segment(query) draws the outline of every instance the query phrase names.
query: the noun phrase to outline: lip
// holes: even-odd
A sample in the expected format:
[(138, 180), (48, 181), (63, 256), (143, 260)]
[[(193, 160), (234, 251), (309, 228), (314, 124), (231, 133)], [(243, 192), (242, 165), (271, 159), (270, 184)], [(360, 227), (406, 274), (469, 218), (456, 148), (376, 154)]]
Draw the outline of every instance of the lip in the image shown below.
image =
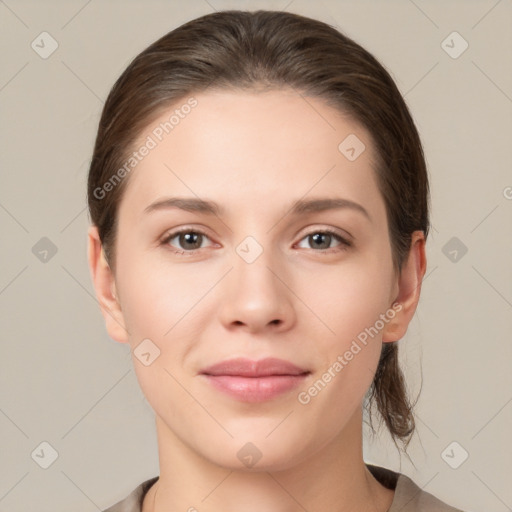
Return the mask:
[(213, 387), (240, 401), (249, 402), (261, 402), (270, 400), (299, 386), (311, 372), (283, 359), (267, 358), (257, 361), (241, 358), (236, 358), (215, 364), (200, 371), (200, 375), (204, 376)]
[(243, 358), (237, 358), (220, 362), (201, 370), (200, 373), (215, 376), (235, 376), (255, 378), (277, 375), (291, 375), (295, 376), (306, 373), (309, 373), (308, 370), (301, 368), (288, 361), (275, 358), (267, 358), (256, 361)]

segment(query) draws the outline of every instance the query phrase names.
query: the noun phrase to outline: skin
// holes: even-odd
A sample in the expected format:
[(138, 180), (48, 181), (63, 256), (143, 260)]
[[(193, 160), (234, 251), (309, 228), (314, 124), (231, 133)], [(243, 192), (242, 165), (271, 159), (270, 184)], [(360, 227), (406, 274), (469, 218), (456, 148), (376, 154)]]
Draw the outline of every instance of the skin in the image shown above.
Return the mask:
[[(387, 511), (395, 494), (378, 483), (365, 466), (362, 455), (362, 402), (374, 376), (383, 343), (402, 338), (415, 311), (426, 266), (424, 233), (414, 231), (408, 259), (399, 274), (394, 273), (384, 200), (378, 190), (373, 163), (375, 155), (369, 134), (359, 125), (317, 99), (303, 97), (289, 90), (267, 92), (215, 91), (194, 95), (199, 104), (140, 162), (130, 176), (120, 205), (114, 273), (106, 262), (96, 227), (89, 229), (89, 262), (95, 288), (110, 337), (135, 349), (147, 337), (160, 349), (160, 356), (147, 367), (134, 356), (133, 363), (140, 386), (155, 412), (161, 477), (144, 498), (143, 512), (185, 510), (241, 512), (268, 510), (283, 512), (300, 510)], [(213, 388), (198, 372), (204, 367), (234, 357), (279, 357), (311, 371), (301, 387), (262, 403), (240, 402)], [(298, 402), (297, 393), (309, 389), (349, 347), (358, 334), (374, 324), (396, 302), (403, 307), (306, 406)], [(183, 196), (215, 201), (225, 209), (220, 216), (171, 208), (145, 213), (147, 206), (167, 196)], [(295, 200), (328, 197), (346, 198), (366, 208), (370, 219), (355, 209), (345, 208), (292, 215), (287, 213)], [(206, 233), (193, 255), (182, 254), (194, 247), (177, 237), (167, 242), (164, 237), (181, 226)], [(352, 163), (337, 148), (350, 133), (363, 141), (367, 149)], [(264, 251), (249, 265), (235, 250), (247, 236), (253, 236)], [(236, 454), (249, 441), (263, 454), (255, 466), (246, 468)], [(334, 237), (315, 242), (310, 236), (331, 228), (353, 244), (346, 247)], [(158, 123), (170, 117), (167, 112), (140, 135), (142, 142)]]

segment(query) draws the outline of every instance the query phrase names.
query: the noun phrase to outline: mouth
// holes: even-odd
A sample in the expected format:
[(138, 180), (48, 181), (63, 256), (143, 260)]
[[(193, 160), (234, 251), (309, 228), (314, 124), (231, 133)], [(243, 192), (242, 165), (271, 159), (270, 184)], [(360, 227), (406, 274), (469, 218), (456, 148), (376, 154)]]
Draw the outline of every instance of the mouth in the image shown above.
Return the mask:
[(311, 372), (288, 361), (274, 358), (268, 358), (257, 361), (240, 358), (221, 362), (201, 370), (200, 373), (215, 389), (243, 402), (261, 402), (270, 400), (299, 386)]

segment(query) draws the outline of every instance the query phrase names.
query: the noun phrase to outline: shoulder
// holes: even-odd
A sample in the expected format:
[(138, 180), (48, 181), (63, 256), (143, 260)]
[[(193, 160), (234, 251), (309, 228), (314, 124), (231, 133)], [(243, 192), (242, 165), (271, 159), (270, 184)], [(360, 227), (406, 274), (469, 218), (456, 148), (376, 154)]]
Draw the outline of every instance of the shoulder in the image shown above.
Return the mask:
[(403, 512), (420, 512), (424, 511), (435, 512), (462, 512), (461, 510), (453, 507), (443, 502), (431, 494), (423, 490), (411, 479), (405, 475), (401, 474), (398, 478), (397, 485), (395, 492), (395, 498), (389, 512), (397, 512), (400, 510)]
[(464, 512), (459, 509), (453, 507), (443, 502), (431, 494), (421, 489), (412, 479), (405, 475), (380, 466), (366, 464), (368, 468), (376, 479), (384, 486), (395, 491), (393, 501), (388, 512)]
[(464, 512), (459, 509), (453, 507), (442, 501), (431, 494), (421, 489), (412, 479), (405, 475), (400, 473), (396, 473), (397, 478), (395, 490), (395, 495), (391, 507), (388, 512)]
[(127, 497), (102, 512), (141, 512), (143, 499), (151, 486), (160, 478), (157, 476), (143, 482), (132, 491)]

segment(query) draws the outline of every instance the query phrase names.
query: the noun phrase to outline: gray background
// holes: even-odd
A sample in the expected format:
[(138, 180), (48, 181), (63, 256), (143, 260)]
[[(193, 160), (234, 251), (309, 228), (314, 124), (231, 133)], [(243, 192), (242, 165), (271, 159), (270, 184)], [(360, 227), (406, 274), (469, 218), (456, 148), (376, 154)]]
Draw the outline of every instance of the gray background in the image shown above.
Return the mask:
[[(384, 431), (365, 445), (365, 460), (405, 472), (427, 491), (467, 511), (511, 511), (512, 442), (510, 438), (512, 390), (510, 333), (512, 329), (512, 165), (512, 1), (464, 1), (222, 1), (46, 1), (0, 0), (0, 29), (2, 64), (0, 71), (1, 146), (0, 219), (0, 304), (1, 326), (0, 389), (0, 511), (99, 511), (123, 497), (143, 480), (159, 473), (153, 414), (137, 385), (128, 346), (108, 339), (87, 269), (85, 187), (87, 171), (102, 103), (118, 75), (138, 52), (164, 33), (197, 16), (228, 8), (284, 9), (332, 23), (374, 53), (391, 72), (409, 104), (423, 138), (431, 177), (434, 228), (428, 241), (428, 267), (419, 308), (401, 345), (407, 377), (413, 396), (424, 382), (417, 410), (418, 430), (409, 449), (414, 465), (397, 454)], [(30, 46), (33, 41), (48, 50), (51, 40), (40, 41), (44, 30), (58, 42), (58, 49), (45, 60)], [(453, 37), (442, 43), (455, 30), (470, 46), (457, 59), (448, 55), (462, 49), (463, 41)], [(51, 461), (51, 451), (40, 442), (48, 441), (59, 456), (46, 470), (39, 466)], [(49, 238), (58, 252), (43, 253), (48, 244)], [(470, 456), (456, 469), (451, 468), (462, 460), (465, 449)]]

